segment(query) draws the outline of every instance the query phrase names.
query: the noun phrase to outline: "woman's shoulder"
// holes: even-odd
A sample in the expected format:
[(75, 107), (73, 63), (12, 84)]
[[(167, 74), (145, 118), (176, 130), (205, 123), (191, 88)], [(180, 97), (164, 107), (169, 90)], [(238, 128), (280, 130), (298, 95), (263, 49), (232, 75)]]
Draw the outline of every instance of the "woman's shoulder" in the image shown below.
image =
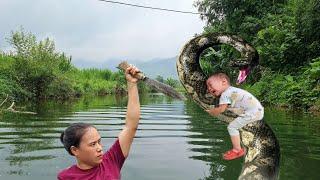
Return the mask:
[(58, 179), (66, 179), (64, 178), (68, 177), (68, 175), (74, 172), (75, 170), (76, 172), (76, 170), (75, 166), (77, 165), (73, 165), (69, 167), (62, 170), (58, 173)]
[(77, 165), (73, 165), (65, 169), (58, 173), (58, 179), (64, 180), (65, 179), (89, 179), (86, 177), (89, 177), (96, 172), (98, 166), (87, 170), (83, 170), (77, 167)]
[(119, 156), (123, 156), (123, 155), (120, 144), (119, 139), (120, 138), (117, 138), (108, 150), (105, 152), (104, 157), (116, 154)]
[(106, 151), (103, 158), (104, 158), (104, 162), (106, 166), (106, 163), (108, 166), (112, 165), (116, 165), (120, 170), (125, 160), (125, 158), (121, 149), (121, 148), (120, 144), (119, 139), (116, 139), (112, 146)]

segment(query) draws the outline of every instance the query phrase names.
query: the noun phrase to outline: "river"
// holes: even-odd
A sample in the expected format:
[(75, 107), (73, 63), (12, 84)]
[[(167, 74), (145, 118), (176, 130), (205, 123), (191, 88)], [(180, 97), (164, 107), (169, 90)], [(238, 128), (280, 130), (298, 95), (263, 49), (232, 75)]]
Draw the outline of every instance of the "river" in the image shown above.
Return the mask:
[[(228, 161), (222, 159), (221, 154), (232, 147), (225, 124), (210, 116), (190, 100), (183, 101), (173, 100), (158, 94), (141, 95), (141, 121), (130, 154), (122, 169), (122, 180), (174, 180), (237, 179), (242, 167), (243, 159)], [(127, 97), (105, 96), (103, 97), (84, 97), (75, 101), (61, 102), (48, 101), (26, 106), (28, 110), (36, 111), (38, 115), (6, 114), (0, 115), (0, 179), (8, 180), (15, 179), (32, 180), (55, 179), (59, 171), (75, 163), (75, 159), (66, 152), (59, 140), (60, 133), (71, 123), (78, 122), (90, 123), (96, 126), (102, 137), (104, 149), (109, 148), (124, 125)], [(265, 121), (271, 126), (279, 140), (281, 149), (280, 179), (320, 179), (319, 169), (320, 165), (320, 117), (296, 111), (281, 110), (270, 107), (265, 107)]]

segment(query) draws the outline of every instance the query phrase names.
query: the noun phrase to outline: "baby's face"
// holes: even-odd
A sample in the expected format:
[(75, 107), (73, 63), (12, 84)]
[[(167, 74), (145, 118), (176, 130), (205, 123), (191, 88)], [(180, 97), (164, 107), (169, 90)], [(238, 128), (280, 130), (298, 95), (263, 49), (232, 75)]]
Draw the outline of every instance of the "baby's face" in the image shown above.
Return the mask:
[(213, 95), (217, 97), (221, 95), (225, 90), (227, 88), (227, 84), (225, 80), (221, 79), (222, 78), (212, 77), (214, 78), (210, 78), (206, 81), (207, 87), (208, 92)]

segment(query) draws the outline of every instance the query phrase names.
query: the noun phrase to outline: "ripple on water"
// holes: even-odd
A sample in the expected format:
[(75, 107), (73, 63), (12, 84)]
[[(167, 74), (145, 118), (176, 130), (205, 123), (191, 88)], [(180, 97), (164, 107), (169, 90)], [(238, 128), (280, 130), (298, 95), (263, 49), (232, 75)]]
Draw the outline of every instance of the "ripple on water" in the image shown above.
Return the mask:
[[(141, 119), (133, 146), (128, 160), (125, 164), (122, 174), (123, 179), (236, 179), (241, 169), (242, 159), (229, 162), (221, 160), (221, 154), (231, 147), (226, 125), (211, 117), (191, 101), (174, 101), (161, 96), (153, 96), (141, 105)], [(59, 139), (60, 134), (69, 124), (77, 122), (89, 123), (95, 125), (100, 133), (105, 149), (110, 146), (122, 129), (125, 122), (126, 108), (124, 103), (117, 104), (116, 100), (106, 101), (101, 96), (96, 99), (84, 102), (80, 101), (71, 108), (70, 104), (64, 105), (59, 104), (45, 106), (41, 108), (42, 113), (35, 116), (13, 115), (5, 115), (0, 121), (0, 178), (9, 179), (55, 179), (58, 171), (74, 163), (74, 159), (66, 153)], [(320, 119), (316, 117), (300, 116), (295, 116), (287, 112), (266, 108), (266, 120), (272, 127), (279, 140), (281, 148), (281, 160), (280, 179), (287, 179), (318, 179), (317, 169), (320, 165)]]

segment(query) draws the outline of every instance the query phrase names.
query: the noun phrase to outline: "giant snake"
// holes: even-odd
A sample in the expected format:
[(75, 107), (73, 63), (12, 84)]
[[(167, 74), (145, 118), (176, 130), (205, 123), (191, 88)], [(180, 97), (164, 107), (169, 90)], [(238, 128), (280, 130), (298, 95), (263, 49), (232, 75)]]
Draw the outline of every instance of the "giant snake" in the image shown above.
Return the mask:
[[(236, 36), (226, 34), (212, 33), (204, 34), (195, 37), (185, 44), (177, 60), (177, 70), (179, 78), (187, 93), (198, 105), (204, 109), (208, 109), (217, 103), (217, 99), (208, 93), (206, 83), (207, 78), (200, 66), (199, 59), (204, 50), (210, 47), (223, 44), (229, 45), (237, 50), (242, 55), (238, 62), (236, 59), (233, 64), (239, 68), (241, 73), (247, 73), (257, 65), (258, 65), (259, 57), (256, 50), (242, 39)], [(271, 128), (267, 125), (265, 121), (261, 120), (249, 124), (240, 129), (241, 142), (245, 146), (247, 151), (242, 169), (238, 179), (277, 179), (279, 171), (280, 149), (277, 139)], [(228, 108), (224, 113), (220, 114), (217, 118), (222, 121), (228, 123), (234, 120), (241, 112), (237, 109)]]

